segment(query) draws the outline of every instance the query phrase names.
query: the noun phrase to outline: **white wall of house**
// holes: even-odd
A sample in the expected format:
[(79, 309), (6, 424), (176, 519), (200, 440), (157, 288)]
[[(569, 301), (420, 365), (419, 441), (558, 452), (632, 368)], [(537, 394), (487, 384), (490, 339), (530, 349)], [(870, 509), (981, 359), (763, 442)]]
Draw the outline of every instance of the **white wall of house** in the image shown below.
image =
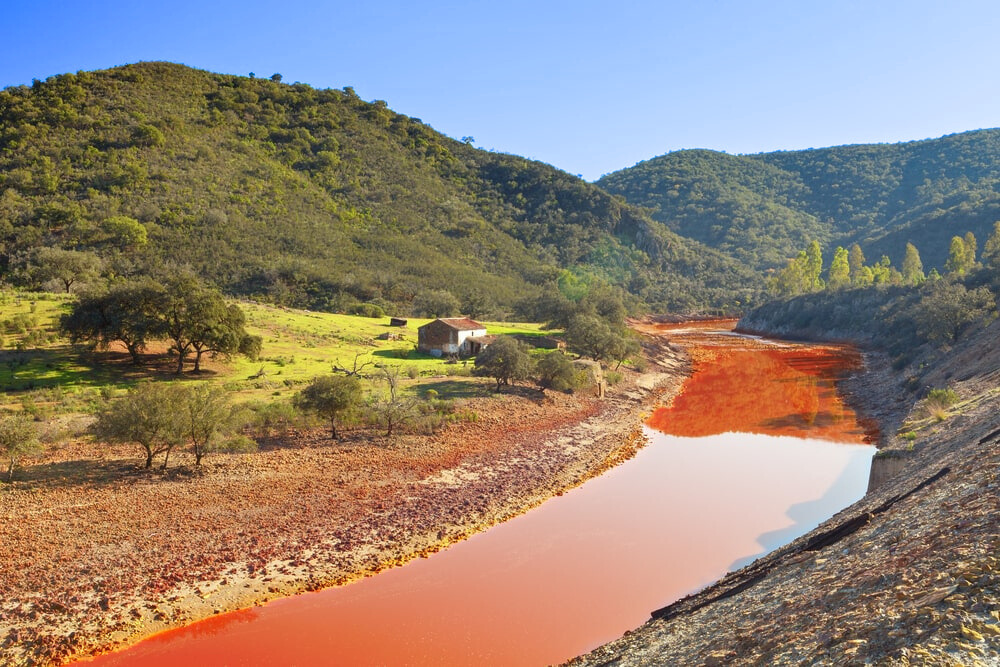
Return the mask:
[(484, 336), (486, 335), (486, 330), (484, 327), (483, 329), (479, 329), (458, 331), (458, 340), (456, 348), (451, 354), (457, 354), (461, 352), (466, 339), (471, 337)]

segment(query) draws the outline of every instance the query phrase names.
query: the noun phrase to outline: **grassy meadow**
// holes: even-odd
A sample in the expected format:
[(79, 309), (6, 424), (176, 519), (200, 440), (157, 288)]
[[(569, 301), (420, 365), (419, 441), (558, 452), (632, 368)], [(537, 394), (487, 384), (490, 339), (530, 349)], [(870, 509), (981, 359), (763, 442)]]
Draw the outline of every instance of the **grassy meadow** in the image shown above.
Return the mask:
[[(483, 380), (471, 378), (472, 360), (455, 362), (416, 352), (417, 328), (430, 319), (410, 318), (406, 327), (389, 326), (389, 317), (375, 318), (307, 311), (248, 302), (239, 302), (247, 317), (246, 331), (263, 337), (261, 356), (255, 361), (242, 356), (204, 361), (202, 374), (184, 373), (182, 381), (223, 383), (237, 402), (265, 402), (289, 398), (313, 377), (331, 372), (334, 364), (348, 368), (367, 363), (365, 375), (374, 374), (376, 364), (398, 367), (406, 391), (417, 392), (432, 388), (443, 398), (482, 394)], [(165, 352), (166, 343), (157, 341), (150, 345), (145, 364), (133, 367), (123, 350), (93, 351), (74, 345), (58, 331), (59, 316), (71, 308), (72, 295), (0, 291), (0, 408), (33, 410), (39, 419), (57, 414), (90, 413), (109, 398), (146, 378), (175, 380), (173, 356)], [(545, 335), (539, 324), (485, 323), (489, 334)], [(399, 335), (397, 341), (379, 338), (385, 334)]]

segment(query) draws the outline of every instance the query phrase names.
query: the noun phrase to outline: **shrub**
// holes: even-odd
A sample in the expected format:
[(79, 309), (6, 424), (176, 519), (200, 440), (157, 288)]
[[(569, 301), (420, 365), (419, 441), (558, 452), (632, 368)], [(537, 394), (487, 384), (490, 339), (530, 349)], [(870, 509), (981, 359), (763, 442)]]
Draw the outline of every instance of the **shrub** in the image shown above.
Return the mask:
[(247, 406), (251, 413), (251, 426), (260, 438), (276, 434), (285, 435), (290, 427), (302, 421), (302, 415), (290, 401), (271, 401), (269, 402), (258, 402), (252, 403)]
[(949, 417), (948, 409), (958, 402), (959, 398), (956, 392), (953, 389), (947, 388), (945, 389), (933, 389), (929, 391), (927, 396), (924, 400), (924, 410), (928, 416), (940, 422), (945, 420)]
[(14, 415), (0, 415), (0, 453), (8, 460), (8, 466), (6, 478), (8, 482), (12, 480), (14, 467), (21, 457), (37, 454), (41, 451), (36, 428), (28, 415), (18, 414)]
[(571, 391), (581, 386), (582, 378), (567, 355), (558, 350), (545, 355), (539, 360), (536, 366), (538, 376), (536, 382), (541, 390), (550, 389), (558, 391)]
[(373, 303), (359, 303), (350, 307), (348, 312), (352, 315), (374, 318), (381, 318), (385, 317), (385, 310), (380, 306)]

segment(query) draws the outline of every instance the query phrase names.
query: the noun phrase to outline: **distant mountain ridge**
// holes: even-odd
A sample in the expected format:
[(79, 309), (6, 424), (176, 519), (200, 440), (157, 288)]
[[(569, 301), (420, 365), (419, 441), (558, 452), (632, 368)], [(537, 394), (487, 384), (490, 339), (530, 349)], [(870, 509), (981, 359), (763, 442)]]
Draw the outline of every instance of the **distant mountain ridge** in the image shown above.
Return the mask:
[(898, 266), (907, 242), (916, 244), (927, 266), (943, 267), (951, 236), (971, 231), (982, 241), (989, 235), (994, 221), (1000, 219), (1000, 129), (986, 129), (907, 143), (859, 145), (736, 156), (709, 150), (682, 150), (657, 157), (608, 175), (596, 182), (604, 189), (646, 209), (653, 218), (679, 234), (705, 243), (761, 270), (779, 267), (814, 238), (828, 248), (858, 242), (870, 259), (886, 253)]
[(351, 89), (319, 91), (304, 84), (210, 73), (171, 63), (147, 62), (100, 71), (66, 74), (0, 91), (0, 278), (17, 280), (16, 266), (37, 247), (53, 246), (99, 253), (120, 276), (172, 262), (187, 265), (231, 293), (321, 309), (342, 310), (350, 303), (373, 302), (404, 313), (417, 292), (446, 289), (462, 301), (509, 313), (520, 301), (552, 289), (561, 271), (618, 286), (655, 310), (739, 309), (757, 295), (761, 282), (758, 275), (721, 253), (676, 234), (635, 207), (574, 176), (544, 164), (509, 155), (483, 151), (440, 134), (418, 120), (394, 112), (383, 102), (362, 102)]

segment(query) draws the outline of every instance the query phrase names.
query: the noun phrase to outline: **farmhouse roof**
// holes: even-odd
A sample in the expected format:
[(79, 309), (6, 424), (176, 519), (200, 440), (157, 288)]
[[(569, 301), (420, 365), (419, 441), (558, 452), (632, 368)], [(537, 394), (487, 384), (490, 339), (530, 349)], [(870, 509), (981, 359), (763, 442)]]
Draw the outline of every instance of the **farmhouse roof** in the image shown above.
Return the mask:
[(469, 318), (439, 318), (435, 321), (441, 322), (453, 329), (462, 331), (463, 330), (474, 330), (485, 329), (485, 326)]

